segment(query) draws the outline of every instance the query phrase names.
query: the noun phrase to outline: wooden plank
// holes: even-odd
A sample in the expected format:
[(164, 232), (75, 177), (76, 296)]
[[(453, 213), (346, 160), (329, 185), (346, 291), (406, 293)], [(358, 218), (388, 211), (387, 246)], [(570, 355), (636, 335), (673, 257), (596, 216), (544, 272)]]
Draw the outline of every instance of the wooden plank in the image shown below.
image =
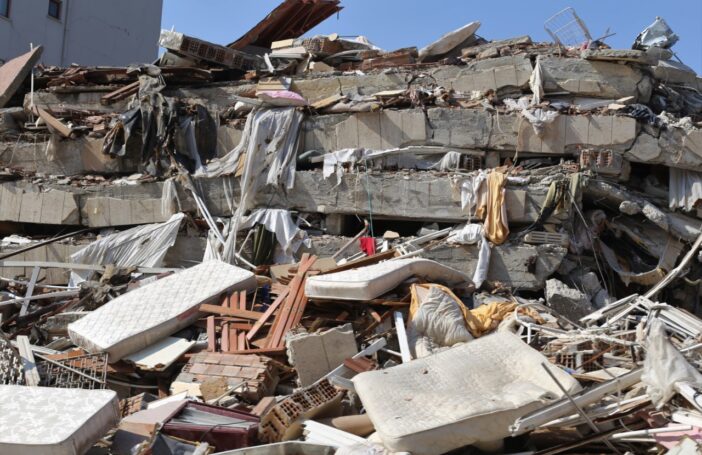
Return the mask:
[[(37, 266), (43, 268), (56, 268), (77, 270), (84, 271), (93, 271), (104, 272), (106, 267), (101, 265), (83, 264), (43, 261), (31, 261), (9, 260), (0, 260), (0, 267), (33, 267)], [(157, 274), (172, 272), (177, 272), (183, 270), (176, 268), (163, 268), (141, 267), (137, 267), (136, 271), (140, 273)]]
[(31, 296), (32, 297), (37, 280), (39, 275), (40, 268), (36, 266), (33, 269), (31, 277), (29, 282), (27, 288), (24, 300), (22, 301), (22, 305), (19, 314), (21, 318), (27, 314)]
[(285, 289), (278, 296), (265, 312), (264, 312), (262, 316), (253, 326), (246, 336), (247, 341), (251, 341), (256, 335), (281, 304), (281, 303), (285, 301), (289, 292), (289, 289)]
[(403, 363), (411, 362), (412, 358), (408, 342), (403, 316), (401, 312), (397, 311), (394, 314), (394, 320), (398, 338), (398, 340)]
[(230, 348), (230, 327), (229, 323), (224, 322), (221, 326), (221, 337), (220, 335), (221, 352), (229, 352)]
[(241, 310), (246, 310), (246, 293), (247, 292), (243, 291), (239, 293), (239, 304), (238, 308)]
[(290, 292), (286, 300), (286, 304), (278, 315), (281, 316), (280, 321), (275, 327), (268, 347), (273, 348), (281, 348), (284, 341), (284, 334), (295, 324), (296, 317), (298, 324), (306, 304), (306, 297), (304, 294), (304, 282), (306, 274), (317, 259), (315, 255), (311, 257), (303, 255), (298, 272), (291, 283)]
[(208, 347), (208, 352), (216, 352), (216, 333), (215, 320), (214, 316), (209, 316), (207, 319), (207, 325)]
[(289, 292), (277, 315), (269, 332), (267, 347), (275, 348), (280, 346), (280, 341), (284, 333), (283, 331), (292, 310), (299, 288), (301, 280), (300, 275), (307, 271), (309, 259), (309, 253), (304, 253), (301, 259), (298, 269), (298, 274), (294, 276), (289, 286)]
[(260, 319), (263, 313), (253, 311), (228, 308), (225, 308), (220, 306), (208, 304), (201, 304), (200, 307), (200, 311), (206, 313), (215, 314), (223, 316), (230, 316), (250, 320), (256, 321)]
[(372, 309), (369, 309), (369, 312), (373, 319), (378, 323), (382, 322), (382, 318), (380, 314), (376, 311)]
[(111, 92), (101, 97), (101, 104), (107, 105), (119, 100), (126, 98), (138, 92), (140, 85), (140, 81), (136, 81), (125, 86)]
[(37, 113), (47, 125), (51, 131), (54, 131), (62, 136), (66, 138), (71, 137), (72, 129), (55, 117), (45, 110), (37, 106), (35, 108)]
[(396, 253), (395, 249), (391, 249), (386, 252), (379, 253), (375, 255), (350, 262), (329, 270), (328, 270), (322, 274), (329, 274), (357, 268), (375, 264), (388, 259), (395, 257)]
[(19, 352), (23, 365), (26, 385), (34, 387), (39, 386), (41, 380), (35, 361), (28, 336), (20, 335), (16, 339)]
[(286, 348), (272, 348), (248, 349), (229, 352), (235, 354), (247, 354), (270, 355), (270, 356), (277, 355), (286, 355)]

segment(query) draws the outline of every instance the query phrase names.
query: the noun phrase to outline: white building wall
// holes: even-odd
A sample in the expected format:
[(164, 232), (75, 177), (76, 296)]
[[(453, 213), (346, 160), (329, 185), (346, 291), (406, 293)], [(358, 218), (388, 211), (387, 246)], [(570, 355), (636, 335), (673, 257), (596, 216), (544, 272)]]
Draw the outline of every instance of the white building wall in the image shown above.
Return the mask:
[(123, 66), (133, 63), (150, 62), (157, 58), (163, 0), (63, 0), (60, 21), (48, 16), (48, 0), (11, 0), (10, 19), (0, 18), (0, 59), (6, 61), (29, 50), (29, 42), (45, 46), (41, 62), (47, 65), (67, 66), (73, 63), (89, 66)]

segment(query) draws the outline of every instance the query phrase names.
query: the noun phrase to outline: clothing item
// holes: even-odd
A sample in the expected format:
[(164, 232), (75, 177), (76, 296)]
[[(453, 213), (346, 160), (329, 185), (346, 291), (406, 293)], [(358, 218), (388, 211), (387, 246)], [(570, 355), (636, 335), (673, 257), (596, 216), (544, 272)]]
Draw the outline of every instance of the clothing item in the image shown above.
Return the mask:
[(509, 235), (509, 228), (507, 222), (507, 217), (504, 194), (507, 179), (505, 174), (494, 171), (487, 176), (487, 203), (486, 208), (484, 230), (486, 238), (497, 245), (504, 243)]

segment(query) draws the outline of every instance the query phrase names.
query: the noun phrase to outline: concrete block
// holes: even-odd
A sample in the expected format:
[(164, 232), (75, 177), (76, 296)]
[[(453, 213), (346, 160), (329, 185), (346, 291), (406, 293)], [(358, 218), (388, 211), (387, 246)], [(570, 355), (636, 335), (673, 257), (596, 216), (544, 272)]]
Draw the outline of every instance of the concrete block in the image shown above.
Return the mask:
[(559, 280), (555, 279), (550, 279), (546, 281), (545, 296), (547, 304), (558, 313), (568, 319), (575, 322), (579, 319), (592, 312), (594, 309), (587, 295), (575, 289), (570, 288)]
[(360, 113), (355, 116), (356, 121), (357, 141), (361, 147), (373, 150), (383, 150), (383, 144), (380, 117), (380, 112), (371, 112), (369, 113)]
[(336, 149), (328, 150), (329, 151), (339, 150), (347, 148), (355, 148), (362, 147), (365, 142), (359, 138), (358, 129), (358, 121), (355, 114), (336, 126)]
[(565, 126), (565, 143), (567, 146), (574, 145), (588, 144), (589, 117), (585, 116), (564, 116)]
[(544, 87), (547, 92), (567, 91), (582, 96), (617, 99), (628, 96), (635, 96), (638, 102), (646, 103), (650, 98), (652, 87), (650, 77), (644, 75), (642, 71), (632, 66), (600, 61), (590, 61), (582, 59), (565, 58), (552, 56), (542, 56), (540, 60), (542, 67), (544, 79)]
[(358, 351), (353, 330), (351, 323), (319, 333), (294, 335), (286, 339), (286, 346), (290, 363), (294, 366), (298, 374), (300, 385), (304, 387), (312, 384), (343, 363), (346, 358), (353, 357)]
[(612, 116), (591, 116), (588, 131), (588, 137), (587, 144), (594, 146), (607, 146), (612, 144)]

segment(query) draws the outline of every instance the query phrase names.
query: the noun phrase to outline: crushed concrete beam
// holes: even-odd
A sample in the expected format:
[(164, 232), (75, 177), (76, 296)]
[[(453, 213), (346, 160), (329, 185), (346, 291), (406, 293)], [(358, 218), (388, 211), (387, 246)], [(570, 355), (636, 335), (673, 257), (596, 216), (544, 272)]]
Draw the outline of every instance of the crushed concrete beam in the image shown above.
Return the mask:
[(561, 115), (552, 123), (545, 125), (543, 136), (537, 136), (531, 124), (516, 114), (504, 114), (496, 115), (479, 109), (460, 109), (432, 108), (426, 114), (420, 109), (393, 110), (365, 113), (324, 115), (307, 118), (302, 126), (303, 150), (318, 150), (328, 152), (349, 148), (364, 148), (379, 150), (417, 145), (430, 145), (472, 149), (484, 149), (525, 152), (540, 154), (570, 154), (583, 147), (625, 151), (631, 147), (637, 136), (638, 127), (635, 119), (629, 117), (608, 115)]
[(615, 63), (549, 56), (544, 56), (539, 59), (542, 67), (544, 89), (546, 93), (565, 92), (582, 96), (589, 96), (598, 98), (617, 99), (635, 95), (637, 102), (646, 103), (650, 100), (653, 86), (651, 78), (647, 76), (639, 69), (632, 66)]
[(600, 202), (606, 202), (613, 207), (619, 207), (622, 202), (629, 201), (637, 204), (641, 209), (641, 214), (661, 229), (677, 238), (690, 242), (695, 241), (700, 234), (700, 221), (696, 219), (660, 208), (652, 203), (646, 198), (627, 190), (620, 186), (599, 180), (590, 179), (584, 189), (584, 194), (594, 200)]
[[(274, 206), (312, 213), (355, 215), (372, 215), (379, 218), (418, 220), (429, 220), (441, 222), (463, 222), (468, 218), (460, 206), (460, 195), (453, 192), (448, 176), (426, 172), (398, 173), (370, 173), (367, 178), (358, 179), (356, 175), (345, 175), (337, 187), (335, 181), (323, 179), (321, 171), (297, 171), (294, 189), (286, 193), (270, 188), (264, 189), (257, 194), (254, 202), (261, 206)], [(0, 184), (0, 197), (4, 201), (0, 208), (0, 220), (42, 224), (69, 224), (93, 227), (126, 226), (167, 221), (170, 213), (161, 213), (163, 183), (159, 182), (121, 186), (109, 185), (81, 188), (65, 185), (47, 185), (42, 189), (35, 185), (24, 185), (11, 182)], [(546, 194), (546, 188), (538, 186), (508, 186), (506, 193), (507, 215), (511, 223), (525, 224), (536, 221)], [(212, 216), (232, 216), (229, 200), (238, 200), (238, 181), (232, 181), (233, 194), (227, 194), (229, 186), (223, 182), (231, 176), (211, 179), (198, 179), (204, 199)], [(179, 186), (178, 193), (183, 211), (195, 212), (196, 208), (193, 198)]]
[[(651, 78), (632, 66), (615, 63), (567, 58), (543, 57), (541, 61), (544, 72), (544, 87), (547, 93), (558, 93), (567, 92), (575, 95), (611, 99), (634, 96), (637, 102), (646, 102), (650, 99), (652, 87)], [(529, 79), (533, 70), (529, 55), (519, 55), (493, 58), (472, 62), (465, 66), (440, 66), (423, 70), (437, 85), (463, 92), (496, 90), (499, 94), (517, 94), (529, 91)], [(417, 74), (409, 69), (394, 69), (387, 71), (370, 73), (362, 75), (343, 75), (329, 74), (295, 78), (292, 88), (311, 103), (339, 94), (354, 94), (369, 95), (388, 90), (406, 89), (408, 81)], [(223, 110), (231, 106), (233, 98), (255, 90), (256, 84), (232, 82), (198, 87), (166, 88), (164, 95), (190, 99), (207, 105), (214, 109)], [(126, 110), (127, 104), (126, 100), (119, 101), (110, 106), (104, 106), (101, 101), (104, 91), (83, 91), (66, 93), (40, 91), (35, 94), (36, 103), (51, 109), (58, 109), (63, 105), (70, 105), (80, 109), (107, 113)], [(29, 101), (27, 96), (24, 108), (28, 108)]]
[[(286, 194), (263, 191), (258, 194), (256, 200), (261, 205), (273, 205), (306, 212), (330, 214), (366, 215), (372, 213), (372, 217), (395, 219), (453, 222), (466, 221), (467, 215), (461, 210), (459, 198), (453, 198), (451, 185), (447, 176), (441, 176), (429, 173), (370, 173), (367, 177), (359, 178), (355, 175), (345, 175), (340, 185), (336, 186), (334, 180), (324, 180), (320, 171), (298, 171), (296, 175), (295, 188)], [(536, 220), (546, 194), (546, 188), (528, 187), (508, 187), (506, 193), (506, 202), (509, 221), (515, 223), (529, 223)]]
[(581, 52), (582, 58), (593, 61), (620, 62), (635, 63), (645, 65), (654, 65), (658, 63), (658, 59), (653, 55), (640, 50), (626, 49), (588, 49)]
[[(65, 140), (53, 135), (47, 140), (38, 140), (0, 141), (0, 166), (12, 168), (49, 175), (61, 175), (70, 176), (94, 173), (107, 174), (117, 173), (128, 174), (140, 172), (138, 148), (128, 150), (126, 156), (114, 158), (102, 153), (103, 138), (80, 137), (75, 139)], [(220, 157), (225, 155), (238, 145), (243, 130), (222, 124), (217, 131), (217, 141), (216, 156)]]
[[(78, 244), (66, 243), (53, 243), (28, 251), (12, 256), (12, 260), (18, 261), (59, 262), (70, 262), (70, 255), (84, 247), (87, 242), (82, 242)], [(65, 269), (47, 269), (41, 268), (38, 277), (38, 281), (47, 285), (58, 285), (67, 283), (70, 276), (70, 271)], [(13, 278), (21, 276), (28, 277), (31, 275), (33, 267), (12, 267), (2, 266), (0, 269), (0, 276), (8, 278)], [(1, 249), (3, 254), (11, 252), (13, 249)]]
[(38, 46), (29, 52), (13, 59), (0, 66), (0, 108), (4, 108), (30, 74), (34, 66), (38, 61), (42, 54), (43, 50), (43, 46)]
[(630, 148), (623, 153), (623, 157), (633, 162), (651, 164), (660, 164), (671, 167), (698, 171), (702, 165), (702, 128), (687, 129), (671, 127), (665, 130), (661, 130), (659, 136), (655, 137), (644, 130), (640, 133)]
[(35, 185), (21, 183), (9, 182), (0, 185), (0, 221), (58, 225), (80, 225), (80, 216), (77, 197), (73, 192), (54, 189), (41, 188)]
[(502, 40), (494, 41), (488, 43), (467, 47), (462, 50), (462, 57), (467, 58), (478, 56), (483, 53), (492, 49), (498, 50), (501, 48), (506, 47), (510, 48), (521, 45), (527, 45), (532, 43), (530, 36), (524, 34), (524, 36)]

